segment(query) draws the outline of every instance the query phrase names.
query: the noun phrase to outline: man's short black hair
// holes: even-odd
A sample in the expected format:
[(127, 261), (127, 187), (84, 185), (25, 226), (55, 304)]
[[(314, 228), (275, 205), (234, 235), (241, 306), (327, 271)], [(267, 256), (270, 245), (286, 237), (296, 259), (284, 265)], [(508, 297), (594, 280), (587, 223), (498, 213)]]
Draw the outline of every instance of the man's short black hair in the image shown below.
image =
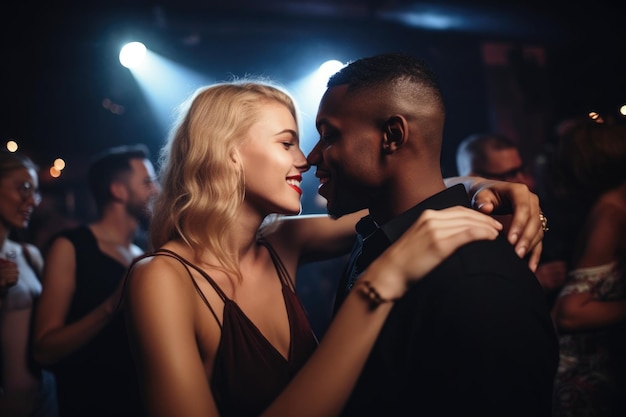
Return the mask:
[(327, 87), (333, 87), (345, 84), (349, 85), (349, 90), (356, 90), (362, 88), (370, 88), (385, 87), (393, 83), (405, 81), (423, 86), (427, 86), (441, 98), (441, 93), (437, 76), (425, 62), (411, 55), (396, 52), (387, 53), (359, 59), (351, 62), (329, 78)]
[(150, 153), (148, 147), (143, 144), (134, 144), (132, 145), (125, 145), (109, 148), (93, 156), (90, 163), (88, 173), (88, 183), (90, 191), (95, 201), (99, 215), (106, 204), (114, 199), (110, 191), (110, 186), (113, 182), (122, 180), (124, 175), (132, 171), (130, 160), (135, 159), (150, 159)]

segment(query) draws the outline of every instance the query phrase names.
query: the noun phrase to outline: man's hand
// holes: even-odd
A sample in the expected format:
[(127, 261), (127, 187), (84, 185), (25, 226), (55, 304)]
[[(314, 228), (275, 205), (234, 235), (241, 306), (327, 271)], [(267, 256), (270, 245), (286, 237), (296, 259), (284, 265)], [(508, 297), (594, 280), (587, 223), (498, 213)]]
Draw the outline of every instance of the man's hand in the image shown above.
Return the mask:
[(509, 242), (514, 245), (516, 253), (522, 258), (530, 253), (528, 266), (535, 272), (541, 255), (544, 232), (540, 218), (541, 210), (538, 196), (529, 190), (525, 184), (485, 179), (478, 177), (455, 177), (445, 179), (447, 186), (463, 183), (472, 202), (472, 207), (485, 214), (498, 215), (509, 215), (510, 219), (507, 221), (506, 216), (495, 216), (504, 224)]

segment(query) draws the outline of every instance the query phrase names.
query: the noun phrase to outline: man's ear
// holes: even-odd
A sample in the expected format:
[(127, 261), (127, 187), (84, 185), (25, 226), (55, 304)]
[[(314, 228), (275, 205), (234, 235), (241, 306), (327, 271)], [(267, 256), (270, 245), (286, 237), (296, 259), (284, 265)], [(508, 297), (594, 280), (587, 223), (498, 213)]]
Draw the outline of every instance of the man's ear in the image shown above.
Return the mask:
[(123, 182), (119, 181), (113, 181), (110, 185), (110, 191), (112, 196), (115, 201), (125, 201), (128, 197), (128, 190), (126, 186)]
[(384, 128), (383, 153), (390, 154), (398, 150), (407, 140), (407, 124), (405, 118), (401, 116), (392, 116), (387, 121)]

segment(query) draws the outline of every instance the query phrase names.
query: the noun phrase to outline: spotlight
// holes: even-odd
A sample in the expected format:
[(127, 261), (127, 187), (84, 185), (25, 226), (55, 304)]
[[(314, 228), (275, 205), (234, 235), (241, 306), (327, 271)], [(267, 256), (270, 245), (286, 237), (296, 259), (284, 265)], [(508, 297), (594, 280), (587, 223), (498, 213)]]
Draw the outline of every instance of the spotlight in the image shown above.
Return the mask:
[(140, 42), (132, 42), (125, 45), (121, 50), (119, 56), (120, 63), (127, 68), (135, 68), (139, 66), (143, 61), (145, 57), (146, 53), (146, 48), (144, 44)]

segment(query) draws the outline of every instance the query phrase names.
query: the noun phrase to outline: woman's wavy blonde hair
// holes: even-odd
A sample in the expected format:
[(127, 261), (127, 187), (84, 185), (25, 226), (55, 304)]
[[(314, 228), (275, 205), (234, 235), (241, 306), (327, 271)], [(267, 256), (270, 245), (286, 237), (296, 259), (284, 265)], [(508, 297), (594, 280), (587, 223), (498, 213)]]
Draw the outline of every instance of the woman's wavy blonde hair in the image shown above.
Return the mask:
[(268, 81), (247, 78), (200, 88), (180, 106), (180, 115), (159, 155), (160, 175), (162, 190), (157, 199), (150, 229), (150, 240), (153, 248), (159, 248), (169, 240), (180, 239), (192, 248), (194, 254), (198, 259), (202, 250), (207, 249), (216, 255), (220, 265), (212, 265), (241, 280), (236, 254), (228, 253), (225, 243), (234, 224), (236, 214), (244, 198), (244, 180), (241, 167), (231, 161), (231, 156), (245, 139), (249, 129), (260, 119), (262, 105), (271, 102), (277, 102), (287, 107), (298, 124), (297, 109), (291, 96), (282, 88)]

